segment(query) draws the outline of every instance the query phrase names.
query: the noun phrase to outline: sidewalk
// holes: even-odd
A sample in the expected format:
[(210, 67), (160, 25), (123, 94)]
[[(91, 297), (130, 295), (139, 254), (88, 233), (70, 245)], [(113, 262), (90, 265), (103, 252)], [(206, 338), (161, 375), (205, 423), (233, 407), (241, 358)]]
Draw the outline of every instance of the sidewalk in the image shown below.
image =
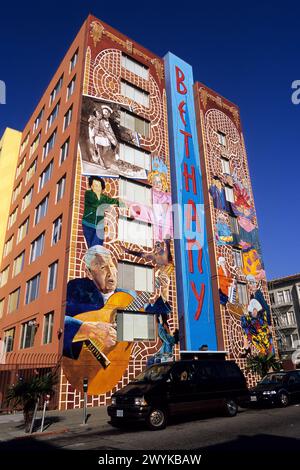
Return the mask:
[[(82, 430), (86, 427), (87, 428), (104, 425), (110, 420), (107, 414), (106, 407), (101, 407), (87, 408), (87, 414), (88, 418), (86, 426), (83, 425), (83, 410), (79, 409), (63, 411), (53, 410), (55, 411), (47, 411), (46, 414), (43, 433), (40, 433), (42, 410), (39, 411), (35, 422), (33, 435), (60, 434), (70, 431)], [(0, 442), (1, 442), (17, 438), (27, 437), (30, 435), (24, 432), (23, 416), (22, 412), (14, 414), (0, 415)]]

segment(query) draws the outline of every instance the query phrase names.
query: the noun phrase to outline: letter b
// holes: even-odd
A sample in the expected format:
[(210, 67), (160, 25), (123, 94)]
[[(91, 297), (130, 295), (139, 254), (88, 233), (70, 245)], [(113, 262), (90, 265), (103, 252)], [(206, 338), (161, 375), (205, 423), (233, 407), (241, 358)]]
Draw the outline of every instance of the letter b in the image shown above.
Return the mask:
[(176, 76), (176, 84), (177, 92), (183, 95), (184, 95), (187, 93), (187, 89), (185, 83), (184, 84), (185, 77), (184, 73), (182, 71), (179, 67), (175, 66)]

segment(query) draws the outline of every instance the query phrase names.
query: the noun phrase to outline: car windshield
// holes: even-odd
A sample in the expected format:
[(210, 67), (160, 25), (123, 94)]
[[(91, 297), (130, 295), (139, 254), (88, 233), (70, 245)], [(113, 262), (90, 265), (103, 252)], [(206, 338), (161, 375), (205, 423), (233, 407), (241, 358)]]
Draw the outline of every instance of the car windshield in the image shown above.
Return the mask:
[(151, 367), (147, 369), (136, 377), (133, 382), (155, 382), (160, 380), (166, 376), (170, 370), (172, 366), (170, 365), (159, 365), (159, 364)]
[(284, 379), (286, 378), (286, 374), (280, 374), (276, 373), (278, 374), (269, 374), (266, 376), (264, 378), (260, 383), (262, 384), (277, 383), (283, 383)]

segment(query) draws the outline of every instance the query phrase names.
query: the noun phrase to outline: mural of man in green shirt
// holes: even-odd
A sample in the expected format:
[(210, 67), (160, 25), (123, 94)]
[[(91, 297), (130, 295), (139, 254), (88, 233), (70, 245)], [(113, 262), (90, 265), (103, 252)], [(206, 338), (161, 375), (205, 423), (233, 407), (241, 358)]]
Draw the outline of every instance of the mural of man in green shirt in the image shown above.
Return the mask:
[(88, 248), (97, 245), (103, 245), (104, 239), (104, 212), (107, 208), (108, 205), (119, 205), (119, 200), (103, 194), (102, 193), (105, 188), (105, 182), (101, 177), (95, 176), (90, 176), (88, 180), (89, 189), (85, 191), (84, 208), (84, 212), (82, 220), (82, 224), (83, 232)]

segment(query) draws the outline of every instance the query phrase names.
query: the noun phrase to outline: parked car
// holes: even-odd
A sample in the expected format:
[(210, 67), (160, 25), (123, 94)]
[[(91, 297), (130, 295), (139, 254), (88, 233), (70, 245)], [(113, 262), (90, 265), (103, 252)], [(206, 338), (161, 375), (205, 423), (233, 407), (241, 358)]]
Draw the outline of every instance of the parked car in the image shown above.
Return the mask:
[(300, 371), (294, 370), (292, 371), (285, 371), (268, 373), (254, 388), (250, 389), (250, 403), (253, 404), (266, 405), (264, 404), (275, 405), (285, 407), (289, 405), (291, 402), (300, 401)]
[(211, 408), (219, 409), (228, 416), (234, 417), (238, 410), (238, 405), (244, 405), (249, 398), (245, 377), (235, 362), (222, 360), (183, 360), (179, 361), (153, 365), (140, 374), (137, 378), (112, 396), (111, 406), (108, 407), (108, 413), (111, 418), (111, 425), (118, 426), (127, 421), (145, 421), (151, 430), (163, 429), (166, 425), (169, 417), (176, 414), (194, 414)]

